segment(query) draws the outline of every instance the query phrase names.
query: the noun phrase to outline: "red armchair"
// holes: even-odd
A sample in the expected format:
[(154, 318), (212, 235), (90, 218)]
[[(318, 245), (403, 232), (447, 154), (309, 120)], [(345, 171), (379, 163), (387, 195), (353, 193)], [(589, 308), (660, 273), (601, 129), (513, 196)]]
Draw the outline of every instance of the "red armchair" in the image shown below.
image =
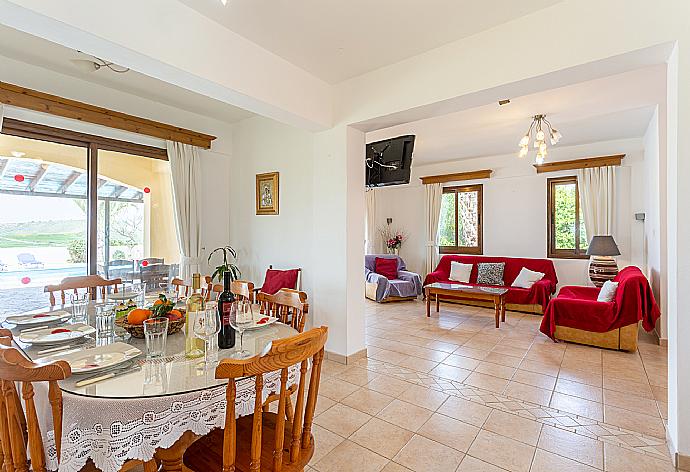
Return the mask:
[(623, 269), (613, 280), (619, 283), (614, 302), (597, 302), (600, 289), (596, 287), (567, 286), (562, 288), (556, 298), (552, 299), (548, 306), (541, 324), (540, 331), (555, 340), (559, 339), (578, 343), (623, 350), (635, 350), (637, 345), (638, 322), (641, 321), (645, 330), (649, 331), (653, 330), (660, 313), (647, 279), (637, 267), (631, 266)]

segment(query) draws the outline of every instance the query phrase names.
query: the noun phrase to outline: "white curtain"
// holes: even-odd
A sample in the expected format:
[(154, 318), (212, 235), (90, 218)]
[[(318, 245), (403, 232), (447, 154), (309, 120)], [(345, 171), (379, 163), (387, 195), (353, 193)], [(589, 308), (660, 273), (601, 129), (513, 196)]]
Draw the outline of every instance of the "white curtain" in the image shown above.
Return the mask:
[(587, 236), (590, 240), (594, 236), (602, 236), (612, 235), (615, 218), (615, 194), (616, 166), (611, 166), (579, 169), (577, 176), (580, 199), (580, 205), (582, 209)]
[(366, 208), (366, 237), (365, 254), (376, 254), (376, 248), (376, 189), (371, 188), (365, 192)]
[(440, 215), (441, 203), (443, 188), (439, 182), (434, 184), (425, 184), (425, 217), (427, 242), (426, 245), (426, 261), (425, 268), (427, 274), (435, 270), (437, 262), (438, 246), (438, 228)]
[(200, 204), (201, 176), (199, 154), (199, 148), (194, 146), (177, 142), (167, 141), (167, 149), (171, 172), (172, 190), (174, 203), (176, 227), (181, 256), (180, 261), (180, 279), (189, 280), (192, 274), (199, 271), (199, 261), (201, 245), (201, 211)]

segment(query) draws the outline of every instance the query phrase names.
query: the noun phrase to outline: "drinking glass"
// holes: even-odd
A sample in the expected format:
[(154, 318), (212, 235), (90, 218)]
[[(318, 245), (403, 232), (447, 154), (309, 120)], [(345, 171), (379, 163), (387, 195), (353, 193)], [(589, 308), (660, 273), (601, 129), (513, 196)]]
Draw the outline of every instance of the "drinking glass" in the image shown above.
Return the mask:
[(160, 317), (158, 318), (152, 318), (144, 320), (143, 325), (146, 347), (146, 355), (147, 359), (150, 359), (164, 356), (166, 349), (168, 327), (169, 319), (164, 317)]
[(159, 283), (160, 293), (165, 295), (167, 300), (173, 303), (173, 304), (177, 304), (179, 294), (176, 286), (169, 282), (163, 282)]
[(97, 343), (98, 345), (109, 344), (114, 341), (114, 324), (115, 318), (114, 305), (110, 304), (107, 304), (96, 307), (95, 323)]
[(83, 294), (71, 294), (70, 298), (72, 306), (72, 323), (87, 323), (88, 318), (87, 316), (87, 312), (89, 301), (89, 293), (87, 292)]
[(243, 348), (243, 335), (245, 330), (254, 324), (253, 312), (252, 309), (251, 304), (246, 298), (232, 303), (230, 311), (230, 324), (240, 335), (240, 350), (234, 353), (231, 357), (241, 359), (248, 357), (252, 354)]
[(220, 317), (218, 313), (216, 302), (207, 302), (204, 311), (197, 314), (196, 318), (194, 320), (193, 330), (195, 335), (205, 341), (204, 358), (204, 365), (208, 368), (208, 355), (210, 348), (210, 340), (220, 332)]
[(128, 284), (123, 287), (123, 293), (127, 294), (132, 300), (134, 300), (138, 307), (142, 307), (145, 305), (146, 287), (146, 282), (140, 282), (138, 283), (132, 283)]

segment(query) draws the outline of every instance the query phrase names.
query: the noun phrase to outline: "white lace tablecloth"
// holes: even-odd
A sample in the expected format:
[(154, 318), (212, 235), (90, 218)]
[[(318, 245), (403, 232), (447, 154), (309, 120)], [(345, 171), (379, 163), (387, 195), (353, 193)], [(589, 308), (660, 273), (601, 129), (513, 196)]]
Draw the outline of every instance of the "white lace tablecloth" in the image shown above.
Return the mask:
[[(225, 402), (226, 384), (205, 390), (168, 396), (130, 399), (109, 399), (86, 397), (63, 392), (63, 425), (60, 472), (78, 472), (90, 458), (102, 472), (118, 472), (127, 459), (139, 459), (145, 461), (152, 459), (157, 448), (171, 447), (187, 430), (202, 435), (224, 425), (226, 406)], [(58, 465), (49, 406), (47, 402), (37, 406), (42, 418), (42, 428), (49, 471), (58, 469)], [(236, 417), (250, 415), (254, 412), (255, 392), (254, 378), (237, 380)], [(270, 393), (280, 390), (280, 371), (264, 375), (263, 398), (264, 402)], [(289, 368), (288, 385), (296, 383), (299, 378), (299, 364)], [(38, 389), (48, 387), (36, 385), (37, 392), (36, 399), (47, 398), (47, 394), (38, 393)]]

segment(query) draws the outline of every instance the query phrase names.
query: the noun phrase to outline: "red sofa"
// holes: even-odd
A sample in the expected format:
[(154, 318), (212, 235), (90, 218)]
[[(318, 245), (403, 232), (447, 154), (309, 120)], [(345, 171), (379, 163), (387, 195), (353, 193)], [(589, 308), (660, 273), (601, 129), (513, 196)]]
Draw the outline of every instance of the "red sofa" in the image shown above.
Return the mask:
[[(537, 313), (543, 313), (546, 309), (552, 294), (554, 295), (558, 281), (553, 263), (550, 259), (539, 259), (483, 256), (465, 255), (443, 255), (435, 271), (428, 274), (425, 279), (424, 286), (435, 282), (452, 283), (461, 283), (449, 280), (451, 260), (467, 264), (473, 264), (469, 285), (476, 285), (477, 275), (477, 263), (505, 262), (503, 279), (506, 286), (509, 290), (505, 297), (508, 310), (527, 311)], [(530, 289), (519, 288), (510, 286), (517, 277), (523, 267), (530, 270), (545, 273), (543, 279), (534, 284)], [(466, 302), (462, 299), (456, 299), (462, 303)], [(481, 304), (481, 302), (474, 302), (470, 304)]]
[(641, 321), (645, 330), (652, 331), (660, 314), (659, 309), (648, 281), (639, 268), (632, 265), (621, 270), (613, 280), (619, 283), (614, 302), (597, 302), (600, 287), (568, 286), (561, 288), (559, 295), (549, 303), (541, 324), (540, 331), (554, 340), (558, 339), (603, 347), (627, 350), (635, 350), (637, 343), (638, 322)]

